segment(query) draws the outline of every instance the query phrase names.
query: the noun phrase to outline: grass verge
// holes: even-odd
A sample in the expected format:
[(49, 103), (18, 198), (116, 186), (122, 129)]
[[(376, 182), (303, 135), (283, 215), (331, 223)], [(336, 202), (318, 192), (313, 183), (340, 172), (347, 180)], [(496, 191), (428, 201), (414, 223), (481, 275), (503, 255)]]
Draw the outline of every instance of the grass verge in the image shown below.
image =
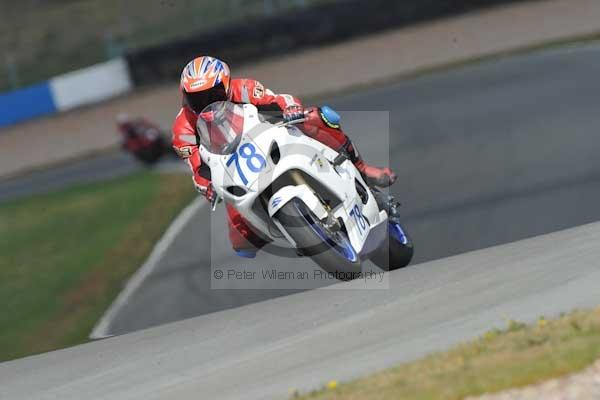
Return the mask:
[(4, 310), (0, 315), (0, 361), (16, 358), (85, 342), (94, 324), (120, 291), (125, 281), (143, 262), (172, 219), (195, 196), (187, 176), (144, 172), (111, 181), (80, 186), (54, 193), (6, 203), (0, 205), (0, 298)]
[(334, 380), (321, 390), (301, 396), (294, 394), (293, 398), (309, 400), (324, 399), (338, 399), (385, 400), (390, 399), (455, 400), (516, 387), (522, 387), (582, 370), (600, 357), (600, 308), (588, 312), (577, 311), (555, 320), (540, 318), (536, 324), (530, 326), (510, 320), (507, 329), (490, 331), (477, 340), (460, 345), (446, 352), (435, 353), (420, 360), (382, 371), (371, 376), (339, 385)]

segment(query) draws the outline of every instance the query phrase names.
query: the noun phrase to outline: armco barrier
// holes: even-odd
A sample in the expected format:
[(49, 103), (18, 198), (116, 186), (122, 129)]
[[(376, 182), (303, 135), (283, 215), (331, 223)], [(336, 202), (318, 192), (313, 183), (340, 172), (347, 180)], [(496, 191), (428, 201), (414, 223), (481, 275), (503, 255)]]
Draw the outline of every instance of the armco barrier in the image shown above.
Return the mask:
[[(218, 30), (163, 45), (129, 53), (126, 57), (135, 85), (141, 85), (176, 80), (184, 64), (194, 57), (203, 54), (214, 55), (236, 65), (270, 56), (337, 41), (363, 34), (376, 32), (400, 26), (404, 26), (468, 11), (488, 6), (527, 0), (404, 0), (400, 1), (378, 0), (344, 0), (333, 3), (318, 5), (288, 14), (253, 20), (249, 20)], [(365, 68), (372, 62), (378, 60), (365, 60)]]
[(126, 93), (132, 89), (132, 83), (125, 59), (116, 59), (101, 64), (55, 77), (48, 82), (43, 83), (0, 95), (0, 127), (10, 125), (36, 117), (72, 109), (76, 107), (101, 101)]

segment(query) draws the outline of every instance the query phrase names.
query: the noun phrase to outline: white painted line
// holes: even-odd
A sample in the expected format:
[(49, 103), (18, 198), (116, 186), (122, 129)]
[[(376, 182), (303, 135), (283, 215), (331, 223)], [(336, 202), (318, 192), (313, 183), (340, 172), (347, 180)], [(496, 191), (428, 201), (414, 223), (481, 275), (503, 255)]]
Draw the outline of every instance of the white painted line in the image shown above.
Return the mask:
[(144, 281), (157, 267), (165, 252), (171, 245), (187, 223), (192, 217), (203, 205), (208, 204), (204, 198), (199, 196), (180, 213), (171, 224), (165, 233), (154, 247), (150, 255), (144, 264), (135, 273), (129, 280), (124, 288), (96, 325), (89, 336), (92, 339), (100, 339), (109, 337), (114, 335), (107, 333), (112, 321), (121, 309), (127, 302), (132, 294), (139, 288)]

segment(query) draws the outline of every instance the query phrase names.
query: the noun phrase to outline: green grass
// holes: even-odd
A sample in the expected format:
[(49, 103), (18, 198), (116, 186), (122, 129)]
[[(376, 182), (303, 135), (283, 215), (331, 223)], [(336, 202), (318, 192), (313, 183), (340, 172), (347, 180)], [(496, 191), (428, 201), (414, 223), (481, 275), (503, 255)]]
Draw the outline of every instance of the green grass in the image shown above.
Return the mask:
[(592, 311), (572, 313), (555, 320), (547, 320), (540, 318), (536, 324), (530, 325), (509, 321), (506, 330), (493, 330), (474, 341), (460, 345), (446, 352), (436, 353), (425, 358), (377, 373), (371, 376), (339, 385), (334, 380), (321, 390), (301, 396), (295, 393), (292, 397), (307, 400), (328, 399), (333, 400), (350, 399), (373, 400), (408, 399), (429, 400), (456, 400), (491, 392), (533, 384), (581, 370), (600, 357), (600, 307)]
[(15, 358), (85, 342), (92, 327), (120, 290), (125, 281), (143, 262), (172, 219), (195, 196), (187, 176), (166, 175), (144, 172), (112, 181), (85, 185), (54, 193), (6, 203), (0, 205), (0, 301), (3, 311), (0, 315), (0, 361)]

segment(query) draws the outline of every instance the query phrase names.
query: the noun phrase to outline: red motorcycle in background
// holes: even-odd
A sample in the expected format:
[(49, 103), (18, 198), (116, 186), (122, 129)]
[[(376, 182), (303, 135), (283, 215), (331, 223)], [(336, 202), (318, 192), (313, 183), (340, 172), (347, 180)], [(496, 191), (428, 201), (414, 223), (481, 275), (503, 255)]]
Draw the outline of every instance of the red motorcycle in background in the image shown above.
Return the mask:
[(159, 127), (142, 118), (131, 118), (126, 114), (120, 114), (117, 118), (117, 126), (122, 138), (122, 148), (131, 154), (140, 161), (147, 165), (153, 165), (166, 155), (175, 155), (166, 136)]

